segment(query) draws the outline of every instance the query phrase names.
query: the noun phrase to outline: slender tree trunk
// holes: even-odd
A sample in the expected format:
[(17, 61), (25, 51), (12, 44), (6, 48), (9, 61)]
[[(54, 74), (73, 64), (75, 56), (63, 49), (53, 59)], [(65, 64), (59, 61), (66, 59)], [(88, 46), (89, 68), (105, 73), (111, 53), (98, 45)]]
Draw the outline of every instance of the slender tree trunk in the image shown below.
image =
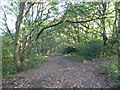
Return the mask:
[(20, 50), (20, 34), (22, 27), (22, 23), (23, 17), (25, 6), (25, 2), (20, 2), (20, 4), (19, 15), (18, 15), (15, 27), (16, 31), (15, 35), (14, 48), (14, 59), (16, 67), (18, 71), (21, 71), (22, 67), (21, 69), (21, 63)]
[(102, 22), (103, 30), (103, 45), (106, 46), (107, 45), (106, 41), (107, 42), (106, 30), (105, 25), (105, 19), (104, 19), (100, 22)]
[[(118, 11), (118, 66), (119, 64), (118, 69), (120, 73), (120, 64), (119, 66), (120, 58), (120, 1), (119, 3), (118, 6), (119, 4)], [(119, 78), (120, 80), (120, 77), (118, 77)]]
[[(107, 38), (106, 34), (105, 21), (107, 20), (103, 19), (101, 21), (102, 25), (103, 29), (102, 27), (103, 31), (103, 36), (102, 34), (103, 38), (103, 45), (106, 46), (108, 44), (106, 43), (108, 39)], [(102, 14), (103, 17), (105, 17), (106, 11), (106, 2), (103, 2), (102, 5), (103, 9)]]
[[(102, 28), (102, 33), (101, 33), (103, 41), (104, 48), (103, 51), (103, 55), (105, 55), (107, 51), (106, 52), (107, 41), (108, 39), (106, 33), (106, 22), (105, 24), (106, 20), (105, 18), (104, 18), (100, 20), (102, 26), (101, 30)], [(103, 16), (101, 17), (105, 17), (107, 4), (106, 2), (102, 2), (102, 6), (99, 8), (103, 10), (99, 10), (99, 13)]]
[(117, 33), (118, 45), (117, 51), (118, 53), (118, 58), (120, 61), (120, 2), (118, 2), (117, 5), (117, 14), (118, 20), (117, 18), (118, 24)]
[[(118, 62), (118, 70), (120, 70), (120, 64), (119, 66), (120, 56), (120, 1), (118, 2), (115, 3), (115, 4), (116, 18), (117, 18), (116, 21), (118, 22), (114, 23), (117, 25), (114, 25), (118, 27), (114, 29), (116, 29), (117, 41), (118, 43), (117, 48)], [(120, 77), (117, 78), (120, 79)]]

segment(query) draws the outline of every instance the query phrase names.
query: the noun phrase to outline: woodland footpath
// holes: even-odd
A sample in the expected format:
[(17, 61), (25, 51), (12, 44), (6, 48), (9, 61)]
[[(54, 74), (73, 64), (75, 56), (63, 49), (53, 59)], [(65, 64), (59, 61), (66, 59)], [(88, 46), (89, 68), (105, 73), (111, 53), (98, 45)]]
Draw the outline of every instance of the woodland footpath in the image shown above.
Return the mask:
[[(49, 1), (41, 0), (38, 2), (28, 2), (27, 0), (23, 2), (12, 0), (1, 2), (0, 9), (0, 38), (2, 38), (2, 43), (0, 43), (0, 47), (2, 44), (2, 62), (0, 62), (2, 65), (0, 66), (2, 74), (3, 87), (9, 87), (7, 88), (14, 87), (19, 87), (24, 88), (35, 87), (54, 88), (52, 87), (60, 88), (64, 87), (80, 88), (84, 88), (88, 87), (91, 88), (98, 87), (100, 88), (105, 87), (109, 88), (110, 87), (120, 87), (119, 81), (120, 79), (120, 70), (119, 66), (120, 56), (120, 1), (116, 2), (80, 2), (75, 0), (71, 1), (70, 0), (66, 1)], [(32, 78), (31, 75), (35, 75)]]

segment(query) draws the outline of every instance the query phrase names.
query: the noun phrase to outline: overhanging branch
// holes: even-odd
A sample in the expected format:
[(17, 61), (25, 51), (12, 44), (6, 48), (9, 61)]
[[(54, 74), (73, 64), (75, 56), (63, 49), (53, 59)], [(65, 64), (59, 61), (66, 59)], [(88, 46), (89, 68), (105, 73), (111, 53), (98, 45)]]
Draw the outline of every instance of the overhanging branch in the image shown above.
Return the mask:
[(100, 18), (100, 17), (93, 19), (85, 20), (79, 21), (75, 21), (65, 20), (65, 22), (74, 23), (83, 23), (93, 21), (100, 19), (111, 18), (114, 18), (114, 16), (110, 16), (112, 17), (102, 17)]
[(58, 25), (64, 22), (75, 23), (84, 23), (97, 20), (101, 19), (110, 18), (114, 18), (114, 16), (109, 16), (111, 17), (98, 17), (94, 19), (84, 20), (80, 21), (76, 21), (64, 20), (63, 19), (57, 23), (49, 26), (45, 27), (42, 29), (41, 30), (38, 34), (36, 40), (38, 39), (40, 35), (45, 29), (53, 27)]
[(38, 34), (36, 40), (38, 39), (40, 35), (45, 29), (53, 27), (58, 25), (64, 22), (63, 20), (59, 21), (58, 23), (45, 27), (42, 29), (41, 30)]

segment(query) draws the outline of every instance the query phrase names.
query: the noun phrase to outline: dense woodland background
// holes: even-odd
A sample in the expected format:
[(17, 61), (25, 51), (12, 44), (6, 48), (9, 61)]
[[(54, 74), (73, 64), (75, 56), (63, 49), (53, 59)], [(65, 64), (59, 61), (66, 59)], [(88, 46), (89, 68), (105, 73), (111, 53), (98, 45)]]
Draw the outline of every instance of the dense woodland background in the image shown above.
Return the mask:
[[(65, 56), (73, 58), (77, 58), (78, 60), (83, 62), (95, 59), (105, 59), (110, 60), (110, 62), (102, 65), (104, 72), (109, 73), (110, 78), (115, 78), (119, 79), (120, 74), (119, 71), (119, 66), (118, 62), (120, 58), (120, 6), (120, 2), (74, 2), (76, 1), (70, 2), (65, 2), (61, 0), (60, 2), (53, 2), (45, 1), (41, 0), (40, 2), (16, 2), (12, 0), (7, 3), (5, 3), (0, 6), (1, 17), (1, 25), (0, 29), (2, 30), (2, 68), (3, 78), (10, 78), (12, 74), (17, 74), (18, 72), (32, 68), (44, 62), (46, 57), (51, 56)], [(8, 18), (13, 18), (14, 21), (8, 22)], [(12, 29), (9, 24), (14, 24)]]

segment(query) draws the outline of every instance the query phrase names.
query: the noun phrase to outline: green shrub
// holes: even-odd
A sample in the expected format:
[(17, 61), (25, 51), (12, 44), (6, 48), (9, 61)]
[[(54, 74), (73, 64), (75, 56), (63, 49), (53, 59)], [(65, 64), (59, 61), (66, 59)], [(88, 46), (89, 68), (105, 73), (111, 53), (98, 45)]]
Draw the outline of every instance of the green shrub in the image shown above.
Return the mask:
[(118, 66), (118, 60), (117, 56), (113, 56), (115, 57), (111, 57), (111, 59), (109, 63), (106, 63), (102, 65), (103, 71), (103, 72), (108, 73), (109, 73), (109, 76), (115, 78), (119, 78), (120, 76), (120, 74)]
[(63, 56), (63, 54), (61, 53), (55, 53), (54, 56)]
[(43, 63), (45, 61), (43, 60), (33, 60), (29, 61), (29, 62), (26, 67), (28, 69), (34, 68), (34, 67), (38, 66), (38, 65)]
[(82, 56), (77, 55), (71, 54), (73, 55), (69, 54), (67, 55), (63, 55), (66, 57), (74, 61), (78, 61), (86, 63), (88, 61)]
[(39, 56), (39, 58), (31, 58), (30, 61), (28, 61), (26, 68), (26, 69), (30, 69), (35, 67), (43, 63), (44, 62), (46, 57), (44, 56)]
[(79, 53), (78, 51), (79, 55), (83, 56), (87, 59), (95, 58), (100, 57), (102, 52), (103, 46), (102, 42), (98, 40), (92, 40), (94, 41), (89, 41), (85, 43), (79, 47)]
[(67, 54), (70, 53), (77, 52), (77, 49), (71, 46), (69, 46), (65, 48), (63, 52), (64, 54), (67, 53)]
[(17, 70), (15, 66), (13, 65), (7, 65), (3, 64), (2, 67), (2, 73), (3, 77), (8, 78), (10, 78), (11, 73), (12, 74), (16, 74), (17, 72)]
[[(10, 78), (11, 76), (11, 74), (17, 74), (18, 73), (16, 68), (15, 65), (9, 64), (3, 64), (2, 67), (2, 72), (3, 78)], [(26, 66), (25, 70), (33, 68), (41, 64), (45, 61), (46, 56), (39, 56), (39, 59), (38, 57), (34, 58), (36, 57), (31, 57)]]

